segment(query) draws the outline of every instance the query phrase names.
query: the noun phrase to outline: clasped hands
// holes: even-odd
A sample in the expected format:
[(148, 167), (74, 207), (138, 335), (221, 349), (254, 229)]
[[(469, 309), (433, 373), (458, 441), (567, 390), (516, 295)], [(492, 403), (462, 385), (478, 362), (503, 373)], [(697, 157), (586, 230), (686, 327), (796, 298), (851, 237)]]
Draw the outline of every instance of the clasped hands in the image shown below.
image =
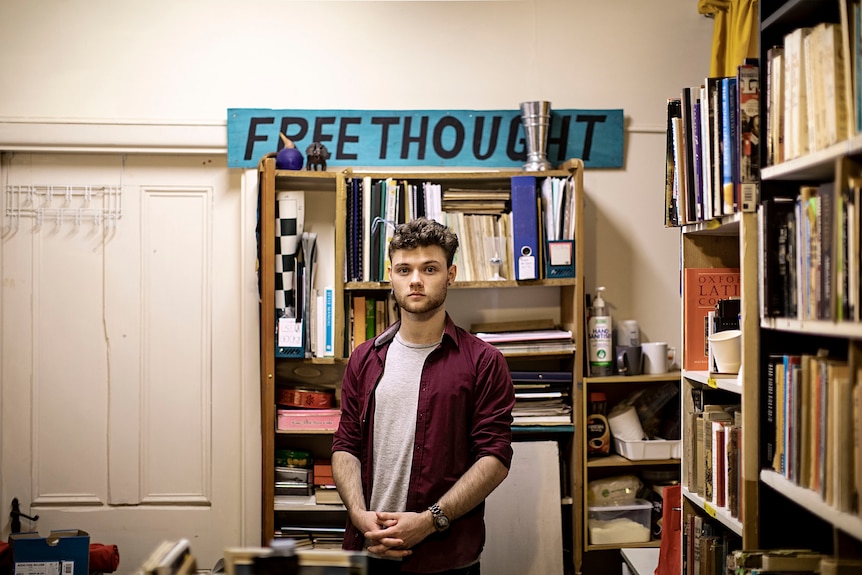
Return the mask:
[(356, 518), (355, 525), (364, 532), (364, 536), (369, 544), (367, 551), (375, 555), (383, 557), (400, 558), (412, 554), (411, 548), (434, 532), (433, 525), (426, 513), (406, 512), (385, 512), (363, 511)]

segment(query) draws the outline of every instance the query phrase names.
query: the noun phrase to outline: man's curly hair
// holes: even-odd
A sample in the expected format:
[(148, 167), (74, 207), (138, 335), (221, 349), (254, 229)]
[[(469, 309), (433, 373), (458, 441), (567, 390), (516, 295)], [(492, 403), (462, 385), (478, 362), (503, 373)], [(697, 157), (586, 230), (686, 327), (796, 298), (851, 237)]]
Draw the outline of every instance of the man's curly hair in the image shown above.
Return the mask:
[(388, 249), (391, 261), (394, 250), (413, 249), (419, 247), (438, 246), (442, 248), (446, 256), (447, 267), (452, 266), (456, 251), (459, 246), (458, 236), (452, 232), (450, 228), (435, 221), (421, 217), (397, 226)]

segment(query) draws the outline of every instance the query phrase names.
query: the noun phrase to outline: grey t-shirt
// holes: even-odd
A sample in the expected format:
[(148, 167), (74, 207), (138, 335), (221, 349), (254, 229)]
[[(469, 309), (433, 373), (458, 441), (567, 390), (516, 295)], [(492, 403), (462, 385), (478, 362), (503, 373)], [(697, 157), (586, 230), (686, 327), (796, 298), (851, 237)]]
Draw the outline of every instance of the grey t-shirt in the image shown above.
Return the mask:
[(383, 376), (375, 392), (375, 406), (373, 437), (373, 487), (371, 497), (371, 511), (397, 512), (405, 510), (412, 462), (420, 381), (425, 360), (440, 342), (425, 344), (412, 344), (401, 339), (397, 333), (387, 353)]

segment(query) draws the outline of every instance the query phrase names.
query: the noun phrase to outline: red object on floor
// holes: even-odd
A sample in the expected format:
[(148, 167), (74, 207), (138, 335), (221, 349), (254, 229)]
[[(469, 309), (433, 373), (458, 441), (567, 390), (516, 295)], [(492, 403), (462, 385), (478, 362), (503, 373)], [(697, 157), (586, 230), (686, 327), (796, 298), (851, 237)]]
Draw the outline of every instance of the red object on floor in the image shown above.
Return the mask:
[(89, 573), (112, 573), (118, 568), (119, 562), (119, 553), (117, 545), (109, 545), (94, 543), (89, 544)]
[(0, 575), (5, 575), (10, 574), (12, 570), (11, 567), (12, 562), (11, 557), (11, 546), (6, 542), (0, 541)]

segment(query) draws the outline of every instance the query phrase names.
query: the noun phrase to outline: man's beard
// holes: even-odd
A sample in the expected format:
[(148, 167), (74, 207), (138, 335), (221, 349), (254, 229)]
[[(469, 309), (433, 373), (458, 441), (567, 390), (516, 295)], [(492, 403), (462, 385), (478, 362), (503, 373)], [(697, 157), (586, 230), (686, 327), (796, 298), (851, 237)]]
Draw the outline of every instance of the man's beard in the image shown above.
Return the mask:
[(434, 296), (432, 296), (423, 291), (425, 297), (419, 302), (410, 302), (408, 293), (402, 296), (395, 294), (396, 302), (401, 309), (407, 312), (417, 315), (424, 315), (432, 313), (441, 307), (445, 302), (447, 295), (447, 286), (444, 285), (441, 292)]

